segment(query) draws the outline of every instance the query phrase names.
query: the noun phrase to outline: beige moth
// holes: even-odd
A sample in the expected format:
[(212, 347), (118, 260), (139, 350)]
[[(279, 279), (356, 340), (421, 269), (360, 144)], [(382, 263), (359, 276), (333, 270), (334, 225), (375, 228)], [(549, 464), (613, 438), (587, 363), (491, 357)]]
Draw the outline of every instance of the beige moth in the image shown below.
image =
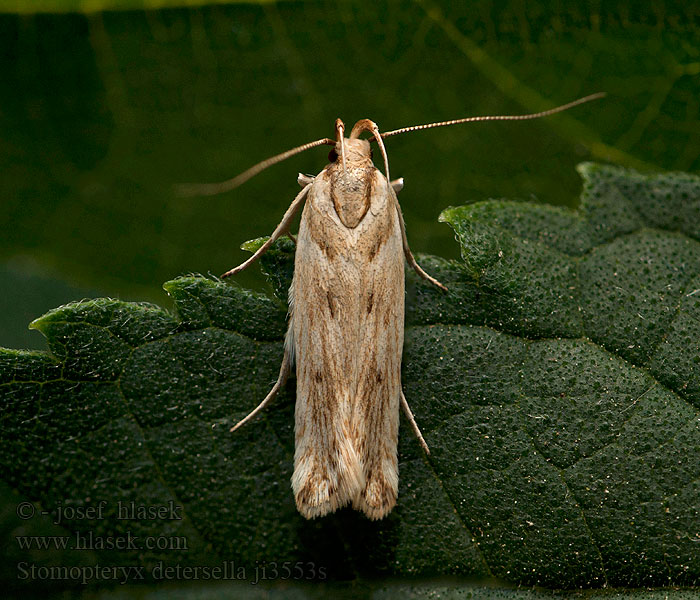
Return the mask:
[[(397, 448), (400, 409), (405, 415), (426, 453), (430, 453), (401, 388), (401, 365), (404, 331), (404, 260), (423, 278), (446, 291), (446, 287), (419, 268), (408, 245), (404, 223), (397, 196), (404, 180), (390, 181), (389, 165), (383, 139), (399, 133), (475, 121), (532, 119), (559, 112), (604, 95), (596, 94), (536, 114), (475, 117), (409, 127), (383, 133), (367, 118), (357, 122), (346, 139), (344, 122), (336, 120), (336, 138), (317, 140), (265, 160), (235, 178), (222, 183), (185, 186), (185, 193), (212, 194), (232, 189), (269, 166), (299, 152), (321, 145), (332, 145), (328, 164), (314, 177), (299, 175), (298, 182), (302, 188), (269, 238), (248, 260), (222, 276), (234, 275), (255, 262), (280, 236), (290, 235), (291, 222), (303, 205), (296, 245), (293, 280), (289, 290), (289, 320), (279, 378), (263, 401), (230, 431), (251, 420), (275, 397), (295, 365), (297, 384), (295, 412), (295, 452), (292, 486), (297, 508), (306, 519), (323, 516), (349, 504), (373, 520), (385, 517), (396, 504), (398, 493), (398, 469)], [(383, 158), (384, 174), (372, 163), (371, 140), (376, 142)], [(359, 137), (368, 132), (370, 140)]]

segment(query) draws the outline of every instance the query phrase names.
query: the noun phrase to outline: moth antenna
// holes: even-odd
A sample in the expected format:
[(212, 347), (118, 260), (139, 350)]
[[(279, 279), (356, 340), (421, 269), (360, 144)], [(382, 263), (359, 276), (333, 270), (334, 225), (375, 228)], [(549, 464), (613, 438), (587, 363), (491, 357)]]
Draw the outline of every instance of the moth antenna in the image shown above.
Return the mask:
[(260, 162), (233, 178), (219, 183), (201, 184), (181, 184), (176, 187), (176, 192), (181, 196), (195, 196), (216, 195), (236, 188), (267, 168), (288, 158), (309, 149), (323, 145), (331, 145), (335, 146), (336, 142), (328, 138), (324, 138), (311, 142), (307, 143), (274, 156)]
[(567, 110), (581, 104), (596, 100), (606, 96), (606, 92), (599, 92), (578, 99), (563, 105), (550, 109), (536, 113), (519, 115), (491, 115), (470, 117), (426, 124), (410, 126), (382, 133), (380, 137), (384, 138), (404, 133), (437, 127), (448, 126), (471, 122), (490, 121), (519, 120), (525, 120), (534, 119), (551, 115)]
[(390, 185), (390, 178), (388, 158), (384, 144), (380, 133), (378, 127), (375, 123), (372, 123), (372, 132), (380, 148), (383, 157), (385, 168), (385, 173), (388, 185)]
[(344, 133), (345, 127), (343, 122), (339, 117), (336, 121), (336, 134), (337, 140), (340, 146), (342, 168), (344, 172), (346, 169), (346, 161), (344, 141)]

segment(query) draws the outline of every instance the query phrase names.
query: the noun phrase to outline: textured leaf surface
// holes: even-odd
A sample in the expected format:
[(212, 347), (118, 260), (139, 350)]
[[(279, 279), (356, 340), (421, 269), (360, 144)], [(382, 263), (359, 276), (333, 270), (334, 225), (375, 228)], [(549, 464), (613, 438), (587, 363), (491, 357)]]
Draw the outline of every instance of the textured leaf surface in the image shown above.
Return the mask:
[[(433, 453), (426, 458), (402, 421), (400, 502), (388, 519), (376, 524), (349, 510), (309, 523), (296, 514), (289, 485), (293, 451), (293, 381), (265, 415), (232, 436), (227, 429), (261, 400), (278, 374), (285, 323), (286, 302), (199, 277), (180, 278), (165, 285), (177, 305), (175, 316), (155, 306), (107, 300), (83, 301), (54, 310), (33, 324), (47, 336), (52, 355), (7, 350), (0, 354), (3, 432), (0, 460), (10, 484), (51, 512), (60, 505), (87, 506), (107, 499), (108, 511), (102, 520), (67, 522), (67, 528), (109, 534), (187, 536), (188, 551), (113, 552), (110, 561), (155, 563), (216, 564), (228, 559), (252, 569), (257, 561), (306, 561), (325, 568), (330, 579), (379, 574), (493, 576), (510, 582), (555, 587), (698, 585), (700, 574), (700, 181), (688, 175), (644, 176), (614, 168), (584, 164), (582, 207), (578, 213), (526, 203), (492, 201), (446, 210), (441, 217), (455, 229), (462, 253), (461, 262), (423, 256), (422, 265), (451, 289), (444, 295), (409, 275), (403, 376), (406, 393)], [(182, 521), (119, 521), (114, 514), (118, 500), (147, 504), (173, 503), (184, 506)], [(282, 241), (262, 262), (280, 296), (289, 282), (293, 244)]]
[(158, 600), (165, 598), (176, 600), (198, 600), (205, 598), (212, 600), (235, 598), (241, 600), (324, 600), (331, 597), (338, 600), (355, 600), (361, 597), (370, 600), (569, 600), (698, 600), (698, 592), (690, 589), (636, 590), (622, 591), (598, 590), (592, 591), (554, 592), (546, 590), (530, 590), (516, 589), (499, 586), (480, 586), (472, 583), (440, 585), (435, 583), (425, 584), (398, 584), (384, 585), (378, 582), (358, 584), (354, 583), (312, 584), (290, 586), (285, 584), (269, 585), (250, 585), (250, 583), (237, 582), (224, 584), (193, 584), (164, 590), (147, 586), (135, 586), (85, 595), (91, 600), (123, 600), (130, 598), (141, 600)]

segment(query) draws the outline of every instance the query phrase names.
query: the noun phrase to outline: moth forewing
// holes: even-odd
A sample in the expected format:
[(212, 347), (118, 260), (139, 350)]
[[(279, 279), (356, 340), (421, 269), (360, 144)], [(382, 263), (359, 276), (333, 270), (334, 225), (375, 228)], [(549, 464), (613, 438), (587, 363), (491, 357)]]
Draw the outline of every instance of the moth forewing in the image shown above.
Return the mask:
[[(401, 231), (393, 189), (384, 194), (374, 194), (370, 212), (375, 206), (381, 209), (376, 225), (383, 232), (369, 244), (363, 257), (365, 266), (360, 304), (361, 337), (358, 358), (357, 388), (354, 422), (358, 447), (361, 452), (365, 473), (365, 487), (353, 502), (353, 507), (362, 511), (371, 519), (380, 519), (387, 515), (395, 505), (398, 493), (398, 466), (397, 453), (401, 383), (401, 363), (404, 334), (404, 266)], [(383, 175), (376, 169), (375, 178), (379, 190), (386, 186)]]

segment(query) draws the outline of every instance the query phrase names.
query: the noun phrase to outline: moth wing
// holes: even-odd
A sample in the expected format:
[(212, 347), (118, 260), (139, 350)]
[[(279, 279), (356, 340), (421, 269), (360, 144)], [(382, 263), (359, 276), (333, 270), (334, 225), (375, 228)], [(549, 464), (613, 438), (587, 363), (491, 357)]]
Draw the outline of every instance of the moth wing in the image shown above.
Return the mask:
[(353, 409), (353, 426), (356, 448), (363, 464), (365, 485), (353, 501), (353, 507), (364, 512), (371, 519), (382, 519), (395, 505), (398, 493), (398, 468), (397, 453), (404, 318), (404, 263), (401, 233), (393, 190), (386, 192), (386, 180), (377, 170), (373, 194), (385, 193), (384, 200), (372, 197), (375, 223), (367, 223), (377, 229), (366, 236), (369, 246), (361, 277), (360, 348), (356, 390)]
[(332, 206), (326, 178), (321, 174), (315, 179), (302, 215), (297, 243), (293, 284), (290, 290), (290, 340), (296, 356), (297, 396), (295, 411), (295, 465), (292, 484), (298, 511), (307, 518), (322, 516), (352, 502), (364, 487), (364, 472), (353, 441), (352, 422), (352, 404), (355, 380), (358, 312), (357, 291), (360, 285), (358, 266), (351, 253), (345, 250), (351, 246), (352, 233), (339, 222)]

